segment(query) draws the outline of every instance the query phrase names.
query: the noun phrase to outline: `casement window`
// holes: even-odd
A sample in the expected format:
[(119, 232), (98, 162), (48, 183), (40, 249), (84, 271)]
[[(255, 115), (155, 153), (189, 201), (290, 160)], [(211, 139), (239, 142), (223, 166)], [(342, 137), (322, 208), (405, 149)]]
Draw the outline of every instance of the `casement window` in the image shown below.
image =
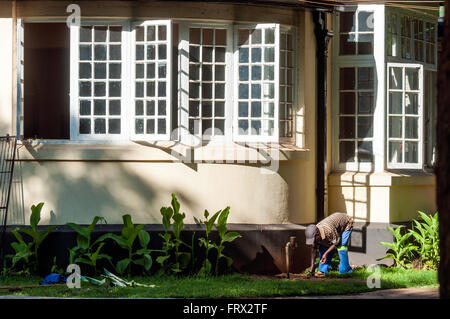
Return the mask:
[(294, 35), (292, 30), (282, 30), (280, 38), (280, 73), (279, 77), (280, 89), (279, 96), (280, 94), (279, 117), (279, 137), (284, 139), (291, 140), (294, 138), (294, 116), (295, 108), (294, 110), (295, 93), (295, 70), (294, 47), (294, 40), (293, 42)]
[(239, 26), (235, 29), (237, 44), (237, 49), (235, 54), (237, 78), (236, 87), (236, 99), (237, 116), (235, 120), (235, 135), (238, 141), (278, 141), (278, 137), (279, 89), (279, 52), (280, 32), (279, 25), (258, 25), (254, 27)]
[(347, 164), (348, 169), (354, 166), (358, 163), (373, 163), (373, 137), (374, 101), (374, 67), (343, 67), (339, 69), (339, 162)]
[(408, 16), (402, 16), (401, 21), (401, 29), (400, 33), (401, 39), (401, 58), (406, 59), (410, 60), (411, 58), (412, 53), (411, 46), (411, 24), (410, 17)]
[(399, 54), (398, 25), (398, 15), (395, 13), (388, 13), (386, 17), (386, 30), (387, 34), (386, 38), (387, 44), (386, 42), (387, 54), (388, 56), (397, 57)]
[[(435, 57), (436, 51), (435, 47), (436, 43), (436, 24), (418, 17), (411, 17), (407, 14), (403, 14), (400, 12), (388, 12), (386, 15), (386, 52), (388, 57), (397, 57), (406, 60), (433, 65), (435, 64)], [(400, 34), (400, 42), (397, 41)]]
[(424, 141), (424, 153), (425, 157), (424, 162), (426, 166), (430, 167), (434, 167), (436, 160), (437, 153), (436, 146), (436, 138), (437, 116), (437, 87), (436, 77), (437, 72), (434, 70), (424, 70)]
[[(35, 72), (30, 68), (28, 83), (25, 90), (29, 94), (28, 112), (42, 114), (38, 109), (54, 107), (54, 121), (63, 126), (59, 131), (45, 134), (42, 128), (48, 127), (25, 115), (25, 138), (68, 139), (74, 141), (102, 143), (136, 141), (159, 141), (178, 140), (183, 142), (193, 136), (203, 141), (279, 142), (281, 138), (294, 142), (294, 118), (296, 94), (295, 29), (274, 24), (243, 25), (227, 23), (161, 20), (134, 21), (126, 20), (112, 20), (107, 22), (94, 19), (83, 21), (82, 25), (68, 28), (62, 23), (27, 23), (29, 51), (25, 46), (26, 57), (33, 66), (56, 64), (51, 73), (60, 72), (60, 76), (55, 76), (54, 87), (66, 83), (68, 88), (61, 88), (60, 97), (52, 104), (39, 98), (39, 92), (47, 92), (44, 96), (54, 99), (56, 95), (47, 94), (52, 88), (34, 89), (39, 83), (37, 73), (42, 73), (43, 67)], [(39, 46), (49, 29), (58, 30), (59, 35), (54, 37), (45, 57), (37, 56), (30, 46)], [(23, 123), (18, 123), (18, 128), (23, 129)], [(22, 111), (17, 118), (23, 118)], [(44, 63), (37, 63), (44, 58)]]
[(226, 80), (227, 66), (226, 62), (227, 44), (227, 32), (229, 32), (226, 27), (196, 26), (189, 26), (189, 124), (188, 126), (190, 134), (207, 139), (217, 136), (225, 136), (226, 106)]
[(120, 139), (125, 136), (126, 124), (126, 110), (123, 106), (126, 96), (124, 76), (126, 73), (124, 59), (128, 54), (124, 28), (124, 24), (95, 24), (76, 27), (71, 27), (71, 139), (79, 140), (94, 139)]
[(133, 112), (132, 138), (137, 140), (141, 139), (148, 140), (170, 140), (171, 91), (171, 87), (172, 27), (170, 21), (148, 21), (134, 27), (132, 33), (133, 44), (132, 49), (133, 62), (131, 73), (134, 88), (132, 91), (134, 105)]
[(435, 52), (436, 40), (436, 25), (433, 23), (426, 22), (425, 25), (425, 62), (429, 64), (435, 64), (435, 58), (436, 50)]
[(374, 52), (374, 13), (371, 11), (356, 11), (341, 12), (339, 20), (339, 55), (372, 55)]
[(388, 76), (387, 121), (387, 164), (388, 168), (422, 168), (423, 156), (422, 150), (423, 148), (422, 126), (423, 118), (422, 96), (423, 88), (423, 68), (421, 65), (407, 64), (397, 64), (389, 63), (387, 71)]

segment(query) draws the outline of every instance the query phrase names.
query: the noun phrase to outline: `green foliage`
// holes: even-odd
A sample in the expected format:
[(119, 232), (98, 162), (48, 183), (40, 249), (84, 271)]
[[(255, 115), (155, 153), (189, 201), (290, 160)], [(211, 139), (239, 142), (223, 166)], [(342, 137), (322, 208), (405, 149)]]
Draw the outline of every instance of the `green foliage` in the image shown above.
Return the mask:
[(205, 247), (205, 258), (199, 271), (197, 275), (208, 275), (212, 273), (212, 265), (208, 258), (210, 249), (215, 247), (214, 243), (209, 240), (209, 236), (211, 232), (215, 222), (221, 211), (217, 212), (208, 219), (209, 215), (209, 211), (205, 210), (204, 215), (205, 219), (204, 221), (198, 220), (194, 217), (194, 221), (198, 224), (204, 224), (206, 228), (205, 237), (199, 238), (199, 245)]
[(439, 231), (438, 212), (433, 215), (428, 215), (418, 210), (418, 213), (421, 218), (422, 222), (413, 219), (413, 227), (407, 232), (402, 232), (403, 226), (398, 227), (395, 231), (389, 227), (388, 228), (394, 235), (395, 239), (394, 243), (389, 243), (383, 242), (379, 243), (389, 248), (388, 254), (377, 260), (386, 259), (393, 259), (395, 265), (404, 268), (412, 268), (412, 263), (418, 260), (426, 269), (437, 269), (440, 261), (439, 242)]
[(162, 218), (163, 227), (165, 231), (164, 234), (159, 234), (163, 241), (162, 249), (160, 250), (163, 254), (155, 259), (160, 264), (162, 273), (174, 274), (178, 274), (185, 270), (189, 265), (191, 258), (191, 253), (182, 251), (179, 249), (183, 246), (191, 250), (192, 252), (192, 247), (181, 240), (181, 232), (184, 227), (184, 222), (185, 214), (180, 212), (180, 205), (174, 193), (172, 193), (171, 207), (162, 207), (160, 211)]
[(243, 237), (239, 233), (235, 232), (228, 232), (227, 225), (227, 220), (230, 212), (230, 208), (228, 205), (225, 209), (221, 211), (217, 219), (217, 223), (214, 225), (217, 230), (220, 237), (219, 244), (213, 244), (217, 251), (217, 256), (215, 268), (215, 274), (218, 275), (218, 268), (220, 259), (226, 259), (227, 267), (230, 268), (233, 262), (232, 258), (229, 257), (223, 254), (223, 250), (225, 247), (225, 243), (231, 242), (240, 237)]
[(394, 243), (380, 242), (380, 244), (388, 248), (390, 252), (389, 252), (383, 257), (376, 260), (388, 259), (392, 259), (395, 265), (403, 268), (407, 268), (407, 265), (411, 260), (413, 256), (413, 252), (418, 248), (409, 241), (409, 239), (413, 234), (409, 232), (402, 234), (402, 230), (405, 226), (400, 226), (395, 229), (388, 227), (386, 228), (391, 231), (395, 238)]
[[(116, 271), (120, 274), (124, 274), (128, 269), (128, 276), (131, 276), (131, 264), (140, 265), (146, 273), (150, 270), (153, 261), (150, 254), (152, 252), (148, 248), (150, 237), (149, 233), (143, 229), (144, 225), (133, 226), (131, 215), (127, 214), (122, 216), (124, 225), (120, 236), (111, 233), (103, 235), (104, 239), (109, 238), (115, 241), (121, 248), (125, 249), (128, 253), (127, 257), (117, 262), (116, 267)], [(136, 240), (137, 238), (141, 249), (135, 250), (133, 249)]]
[[(17, 240), (18, 241), (11, 244), (16, 254), (5, 256), (12, 260), (11, 269), (15, 268), (20, 262), (25, 273), (38, 273), (39, 259), (38, 255), (39, 247), (48, 235), (56, 226), (50, 226), (43, 230), (39, 231), (37, 229), (37, 225), (39, 224), (41, 217), (41, 211), (44, 204), (43, 201), (36, 206), (32, 204), (31, 208), (30, 223), (31, 228), (17, 228), (11, 231)], [(23, 233), (31, 237), (31, 241), (27, 243), (20, 233)]]
[(438, 213), (429, 216), (419, 210), (418, 213), (423, 221), (424, 222), (420, 222), (416, 220), (413, 220), (413, 228), (409, 231), (412, 235), (417, 243), (416, 250), (419, 256), (420, 261), (425, 265), (425, 268), (432, 269), (437, 269), (439, 265), (440, 260), (439, 241), (439, 228)]
[(96, 225), (99, 221), (104, 221), (106, 224), (106, 220), (102, 217), (96, 216), (90, 225), (86, 227), (82, 227), (74, 223), (67, 223), (67, 225), (77, 232), (77, 245), (71, 249), (69, 251), (70, 264), (77, 263), (82, 263), (92, 267), (97, 274), (97, 262), (102, 259), (105, 259), (112, 263), (112, 259), (111, 256), (101, 253), (101, 248), (105, 245), (104, 240), (109, 237), (110, 234), (106, 234), (100, 237), (96, 240), (92, 242), (91, 238), (91, 234), (94, 229)]

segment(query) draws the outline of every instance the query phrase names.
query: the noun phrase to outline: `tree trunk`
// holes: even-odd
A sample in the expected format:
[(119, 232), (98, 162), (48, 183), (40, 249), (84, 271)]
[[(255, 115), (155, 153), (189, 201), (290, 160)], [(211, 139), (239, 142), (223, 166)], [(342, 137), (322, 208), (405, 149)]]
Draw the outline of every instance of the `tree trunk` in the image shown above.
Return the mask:
[(444, 35), (442, 41), (442, 51), (439, 59), (438, 72), (438, 100), (437, 133), (437, 140), (438, 158), (436, 170), (437, 182), (437, 203), (439, 215), (440, 229), (440, 248), (441, 258), (439, 272), (440, 292), (441, 298), (450, 299), (450, 199), (450, 155), (449, 151), (450, 137), (450, 25), (447, 18), (449, 13), (448, 8), (449, 0), (445, 1), (446, 12), (446, 16), (444, 24)]

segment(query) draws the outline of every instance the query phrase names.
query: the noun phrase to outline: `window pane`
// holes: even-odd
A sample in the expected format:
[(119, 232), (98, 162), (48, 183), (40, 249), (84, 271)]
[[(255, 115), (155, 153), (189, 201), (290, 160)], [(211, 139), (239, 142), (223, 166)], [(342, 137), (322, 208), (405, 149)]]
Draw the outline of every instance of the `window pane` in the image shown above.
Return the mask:
[(339, 137), (342, 138), (354, 138), (355, 136), (355, 118), (353, 117), (340, 117), (339, 133)]
[(106, 115), (106, 101), (104, 100), (94, 100), (94, 115)]
[(402, 142), (389, 142), (389, 162), (392, 163), (402, 163)]
[(355, 34), (341, 34), (340, 37), (340, 55), (354, 55), (356, 51), (356, 41)]
[(416, 117), (406, 117), (405, 120), (405, 137), (408, 138), (418, 138), (418, 118)]
[(417, 115), (418, 113), (418, 93), (406, 93), (405, 96), (405, 113), (408, 114), (413, 114)]
[(355, 68), (341, 68), (340, 71), (340, 90), (354, 90), (355, 88)]
[(366, 12), (362, 11), (358, 13), (358, 27), (359, 31), (373, 31), (374, 29), (374, 13), (372, 12)]
[(402, 92), (390, 92), (389, 95), (389, 113), (392, 114), (402, 114)]
[(80, 115), (91, 115), (91, 101), (82, 100), (81, 102), (80, 100)]
[(91, 64), (89, 63), (79, 63), (79, 78), (82, 79), (86, 79), (91, 78)]
[(120, 119), (109, 119), (109, 134), (120, 134)]
[(418, 143), (416, 142), (412, 142), (406, 141), (405, 144), (405, 163), (418, 163)]
[(238, 111), (239, 117), (248, 117), (248, 103), (246, 102), (239, 102), (239, 107)]
[(373, 162), (373, 153), (372, 142), (370, 141), (362, 141), (358, 142), (358, 161), (361, 162)]
[(91, 83), (89, 82), (85, 82), (81, 81), (79, 84), (79, 95), (82, 97), (90, 97), (91, 95)]
[(402, 138), (402, 117), (391, 117), (393, 116), (389, 117), (389, 137), (392, 138)]
[(355, 162), (355, 143), (352, 141), (341, 141), (339, 144), (339, 160), (341, 163), (350, 162)]
[(139, 100), (137, 102), (136, 100), (135, 107), (135, 115), (143, 115), (144, 113), (143, 101)]
[(373, 68), (369, 67), (361, 67), (363, 68), (358, 68), (358, 89), (373, 89), (374, 87), (374, 75)]
[(405, 68), (406, 84), (406, 90), (418, 90), (419, 88), (419, 69), (407, 68)]
[(90, 134), (91, 132), (91, 121), (92, 120), (88, 119), (81, 118), (79, 122), (79, 133), (82, 134)]
[(369, 138), (373, 137), (373, 117), (369, 117), (365, 116), (366, 117), (358, 117), (358, 138)]
[(98, 118), (94, 120), (94, 133), (97, 134), (105, 134), (106, 132), (106, 120), (103, 118)]
[(402, 68), (392, 67), (390, 69), (390, 75), (389, 79), (390, 83), (389, 85), (390, 89), (399, 89), (401, 90), (403, 88), (402, 83)]
[(355, 28), (355, 12), (340, 12), (339, 14), (340, 30), (341, 34), (343, 32), (352, 32), (356, 31)]
[(239, 120), (238, 123), (239, 135), (248, 135), (248, 133), (249, 125), (248, 120)]
[(119, 100), (112, 100), (110, 101), (109, 102), (109, 115), (120, 115), (121, 113), (121, 101)]
[(358, 95), (358, 114), (373, 114), (374, 102), (374, 97), (372, 92), (359, 92)]
[(106, 72), (107, 66), (106, 68), (106, 63), (95, 63), (94, 66), (94, 71), (95, 79), (106, 79)]
[(373, 44), (374, 40), (373, 38), (373, 34), (359, 34), (358, 39), (358, 54), (373, 54)]
[(341, 92), (340, 95), (340, 114), (355, 114), (355, 93), (353, 92)]
[(153, 100), (151, 100), (146, 102), (146, 115), (149, 116), (154, 116), (155, 114), (155, 101)]

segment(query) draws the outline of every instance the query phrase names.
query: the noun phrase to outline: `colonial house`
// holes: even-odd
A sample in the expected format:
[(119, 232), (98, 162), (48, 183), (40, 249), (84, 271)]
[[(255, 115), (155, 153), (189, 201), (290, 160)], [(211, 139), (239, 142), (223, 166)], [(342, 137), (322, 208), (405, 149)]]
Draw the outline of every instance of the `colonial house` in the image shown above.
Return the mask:
[(298, 269), (307, 266), (303, 233), (304, 226), (337, 211), (348, 213), (357, 223), (351, 239), (350, 263), (372, 263), (386, 252), (379, 240), (392, 240), (386, 226), (410, 221), (417, 216), (417, 210), (432, 212), (436, 209), (434, 164), (435, 160), (437, 37), (437, 4), (384, 4), (382, 0), (363, 4), (334, 1), (264, 1), (0, 1), (0, 135), (16, 135), (18, 142), (8, 219), (8, 225), (28, 224), (31, 204), (45, 202), (41, 224), (63, 225), (69, 221), (88, 225), (94, 216), (104, 216), (111, 226), (121, 227), (123, 213), (130, 213), (135, 223), (154, 225), (161, 224), (160, 207), (169, 205), (171, 192), (176, 194), (186, 215), (185, 224), (194, 224), (193, 217), (201, 218), (205, 209), (216, 211), (230, 205), (230, 227), (244, 235), (234, 243), (236, 268), (252, 271), (285, 271), (284, 247), (290, 236), (295, 236), (299, 246)]

